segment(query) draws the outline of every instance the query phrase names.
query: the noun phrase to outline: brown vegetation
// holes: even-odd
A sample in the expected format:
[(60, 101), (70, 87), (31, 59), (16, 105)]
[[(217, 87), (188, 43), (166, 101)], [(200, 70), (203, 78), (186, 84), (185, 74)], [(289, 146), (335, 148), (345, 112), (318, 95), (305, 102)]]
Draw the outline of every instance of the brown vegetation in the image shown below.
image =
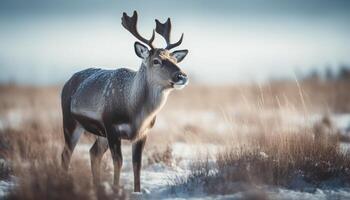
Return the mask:
[[(242, 190), (241, 186), (238, 188), (232, 184), (239, 182), (249, 185), (246, 189), (257, 185), (263, 184), (279, 186), (295, 189), (301, 189), (306, 185), (316, 188), (322, 186), (326, 181), (335, 180), (341, 181), (339, 187), (349, 186), (350, 182), (350, 152), (342, 152), (339, 148), (338, 143), (324, 138), (321, 140), (315, 140), (313, 136), (312, 130), (305, 129), (297, 133), (267, 134), (259, 133), (248, 137), (244, 144), (241, 144), (235, 147), (228, 147), (224, 150), (218, 153), (215, 160), (211, 162), (207, 159), (197, 161), (193, 163), (192, 170), (188, 177), (175, 179), (173, 183), (174, 190), (178, 187), (184, 187), (190, 192), (199, 186), (203, 187), (206, 193), (223, 194), (227, 194), (236, 192)], [(303, 185), (295, 185), (297, 181), (302, 182)]]
[(90, 169), (86, 162), (80, 159), (76, 159), (70, 172), (71, 173), (67, 173), (61, 168), (60, 155), (62, 148), (58, 141), (62, 141), (59, 127), (51, 127), (51, 131), (46, 129), (45, 126), (41, 125), (36, 122), (29, 122), (22, 126), (22, 130), (6, 129), (1, 131), (1, 150), (0, 157), (8, 161), (12, 170), (7, 172), (16, 177), (15, 182), (16, 187), (11, 189), (7, 199), (96, 199), (102, 197), (105, 199), (125, 198), (125, 193), (110, 193), (102, 187), (95, 189), (91, 182)]
[[(213, 187), (207, 187), (207, 192), (220, 193), (232, 192), (229, 182), (240, 181), (249, 184), (264, 183), (289, 187), (295, 176), (302, 176), (305, 181), (316, 185), (325, 180), (341, 176), (345, 183), (349, 183), (349, 155), (341, 153), (335, 140), (315, 140), (315, 128), (294, 126), (289, 117), (295, 116), (302, 121), (311, 113), (349, 112), (350, 108), (349, 82), (343, 81), (305, 81), (300, 83), (280, 81), (261, 85), (207, 86), (193, 85), (180, 92), (176, 92), (169, 97), (169, 101), (157, 120), (156, 126), (150, 135), (146, 147), (146, 158), (150, 164), (161, 162), (171, 165), (178, 159), (173, 157), (170, 143), (175, 142), (213, 144), (227, 147), (216, 156), (216, 161), (206, 160), (193, 164), (193, 171), (188, 178), (176, 180), (177, 186), (195, 182), (209, 186), (214, 183), (225, 183), (222, 187), (213, 192)], [(60, 88), (56, 87), (43, 88), (15, 86), (11, 86), (0, 86), (0, 160), (0, 180), (7, 180), (15, 178), (15, 187), (11, 189), (8, 199), (88, 199), (126, 197), (126, 192), (112, 192), (104, 188), (93, 189), (89, 164), (73, 154), (73, 162), (68, 174), (60, 169), (60, 155), (63, 145), (60, 104)], [(92, 136), (84, 136), (79, 143), (89, 143)], [(110, 179), (109, 175), (105, 174), (104, 179)], [(236, 188), (237, 191), (245, 188)]]

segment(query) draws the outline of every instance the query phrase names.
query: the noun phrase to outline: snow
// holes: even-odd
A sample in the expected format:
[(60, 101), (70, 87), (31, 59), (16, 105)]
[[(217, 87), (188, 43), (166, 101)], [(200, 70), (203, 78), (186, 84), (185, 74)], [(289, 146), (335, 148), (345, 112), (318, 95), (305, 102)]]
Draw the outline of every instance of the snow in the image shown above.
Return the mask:
[[(181, 156), (182, 160), (175, 166), (168, 166), (163, 163), (157, 163), (150, 165), (145, 164), (141, 172), (141, 179), (142, 193), (136, 193), (132, 192), (133, 188), (133, 177), (131, 157), (131, 149), (130, 145), (124, 145), (123, 148), (124, 161), (121, 176), (121, 184), (129, 192), (132, 199), (162, 199), (175, 200), (189, 199), (193, 200), (206, 199), (218, 199), (222, 200), (231, 199), (242, 199), (256, 195), (262, 195), (266, 196), (270, 199), (288, 199), (286, 200), (303, 199), (313, 200), (320, 199), (350, 199), (350, 188), (322, 189), (313, 188), (306, 191), (296, 187), (288, 189), (268, 186), (261, 186), (257, 189), (255, 188), (241, 191), (233, 194), (221, 195), (208, 195), (203, 192), (199, 186), (193, 186), (198, 187), (195, 193), (188, 194), (188, 192), (184, 189), (176, 190), (176, 193), (172, 193), (170, 189), (171, 180), (173, 180), (177, 177), (186, 177), (190, 171), (189, 165), (199, 155), (196, 153), (205, 151), (212, 154), (218, 151), (219, 147), (211, 144), (205, 145), (197, 145), (182, 143), (174, 143), (172, 146), (173, 152), (173, 156), (177, 157)], [(83, 144), (78, 144), (77, 148), (73, 155), (78, 156), (86, 161), (86, 164), (89, 165), (89, 156), (88, 152), (91, 145)], [(0, 198), (5, 196), (8, 189), (14, 185), (14, 182), (4, 181), (0, 181)], [(112, 178), (113, 173), (111, 160), (107, 156), (110, 173)], [(111, 188), (110, 181), (107, 181), (103, 183), (106, 189)], [(235, 183), (237, 188), (245, 188), (244, 183)], [(300, 181), (300, 179), (296, 179), (295, 184), (298, 186), (303, 185)], [(262, 156), (267, 156), (264, 152), (260, 152)]]
[(0, 180), (0, 200), (3, 197), (5, 197), (10, 189), (15, 186), (15, 181), (13, 180)]
[[(300, 179), (296, 178), (289, 189), (267, 186), (265, 185), (232, 194), (222, 195), (207, 195), (198, 187), (197, 192), (193, 194), (189, 194), (184, 190), (177, 190), (176, 193), (170, 193), (170, 187), (171, 181), (178, 177), (184, 177), (188, 175), (190, 171), (190, 163), (201, 156), (209, 154), (209, 161), (213, 160), (216, 153), (220, 150), (220, 146), (213, 144), (195, 144), (181, 143), (177, 142), (172, 144), (172, 153), (174, 158), (180, 158), (182, 159), (171, 167), (163, 163), (157, 163), (149, 165), (146, 164), (147, 157), (144, 153), (143, 161), (144, 165), (141, 174), (141, 181), (142, 193), (133, 193), (133, 174), (131, 156), (131, 145), (123, 145), (123, 155), (124, 161), (121, 176), (121, 184), (131, 194), (132, 198), (153, 199), (240, 199), (253, 195), (265, 195), (270, 199), (288, 199), (292, 200), (297, 199), (350, 199), (350, 188), (317, 188), (309, 187)], [(20, 114), (16, 111), (14, 111), (0, 117), (0, 130), (9, 127), (15, 127), (20, 126), (21, 122), (30, 116)], [(331, 116), (331, 119), (342, 134), (349, 135), (350, 125), (350, 114), (336, 114)], [(86, 161), (86, 165), (90, 165), (89, 149), (92, 145), (83, 144), (79, 144), (72, 156), (78, 156)], [(14, 181), (8, 181), (0, 180), (0, 198), (4, 197), (9, 189), (14, 186)], [(217, 117), (215, 113), (208, 113), (201, 115), (202, 124), (208, 124)], [(299, 117), (294, 116), (288, 119), (289, 123), (306, 123)], [(113, 170), (111, 158), (107, 156), (108, 168), (112, 177)], [(314, 122), (321, 119), (322, 115), (315, 115), (309, 118), (309, 121)], [(345, 151), (350, 149), (349, 143), (341, 143), (341, 147)], [(107, 189), (110, 188), (110, 180), (103, 183)], [(269, 157), (265, 152), (260, 152), (261, 157)], [(242, 183), (235, 183), (239, 189), (242, 187)], [(220, 129), (227, 128), (227, 124), (223, 124)], [(304, 188), (311, 188), (310, 190)]]
[(19, 110), (16, 110), (14, 109), (0, 116), (0, 130), (3, 130), (7, 128), (15, 127), (19, 127), (21, 124), (21, 123), (25, 117), (25, 113), (24, 113)]
[(335, 114), (331, 116), (332, 120), (337, 128), (344, 134), (346, 134), (350, 136), (349, 134), (350, 130), (350, 114)]
[[(299, 199), (303, 200), (334, 199), (350, 199), (350, 188), (324, 188), (320, 189), (306, 183), (300, 178), (296, 177), (288, 189), (263, 185), (254, 188), (250, 188), (244, 183), (233, 183), (233, 187), (236, 187), (239, 192), (233, 194), (221, 195), (209, 195), (204, 193), (200, 185), (194, 185), (195, 191), (190, 194), (186, 191), (186, 188), (177, 187), (174, 193), (171, 189), (171, 181), (179, 177), (184, 177), (188, 175), (190, 171), (190, 163), (201, 156), (208, 153), (212, 155), (219, 151), (220, 147), (212, 144), (190, 144), (177, 142), (172, 145), (173, 157), (181, 157), (181, 161), (175, 166), (169, 166), (163, 163), (158, 163), (147, 165), (146, 158), (146, 154), (144, 154), (144, 166), (141, 172), (141, 181), (142, 193), (133, 193), (133, 175), (131, 157), (131, 148), (128, 144), (123, 146), (123, 166), (121, 174), (121, 185), (129, 192), (132, 199), (158, 199), (177, 200), (188, 199), (192, 200), (207, 199), (217, 199), (221, 200), (232, 199), (243, 199), (257, 195), (262, 195), (271, 199), (282, 199), (293, 200)], [(76, 154), (83, 154), (87, 164), (89, 164), (89, 159), (88, 152), (90, 145), (78, 145)], [(112, 163), (109, 157), (108, 164), (108, 169), (112, 169)], [(105, 188), (110, 188), (110, 182), (104, 182)], [(268, 156), (265, 152), (260, 152), (262, 157)], [(110, 170), (111, 178), (114, 170)], [(245, 188), (241, 192), (239, 188)], [(209, 160), (214, 159), (209, 157)]]
[(278, 188), (280, 189), (276, 189), (276, 191), (270, 191), (268, 192), (269, 196), (273, 199), (296, 200), (314, 200), (341, 199), (349, 199), (350, 197), (350, 190), (346, 189), (334, 190), (325, 190), (317, 189), (314, 193), (296, 191), (294, 190), (289, 190)]

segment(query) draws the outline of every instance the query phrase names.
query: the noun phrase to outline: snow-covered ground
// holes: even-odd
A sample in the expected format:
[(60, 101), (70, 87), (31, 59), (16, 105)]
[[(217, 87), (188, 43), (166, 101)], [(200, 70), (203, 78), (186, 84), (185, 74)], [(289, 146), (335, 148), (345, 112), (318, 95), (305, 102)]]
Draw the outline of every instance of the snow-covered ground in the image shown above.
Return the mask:
[(10, 189), (15, 186), (15, 178), (13, 177), (9, 180), (0, 180), (0, 199), (1, 199), (6, 196), (9, 190)]
[[(244, 199), (248, 197), (253, 197), (257, 195), (262, 195), (268, 197), (268, 199), (282, 199), (299, 200), (303, 199), (308, 200), (345, 199), (350, 199), (350, 188), (324, 189), (319, 189), (313, 188), (308, 191), (292, 190), (268, 186), (259, 186), (253, 189), (225, 195), (208, 195), (204, 193), (199, 189), (196, 193), (188, 194), (186, 191), (176, 190), (176, 193), (172, 193), (169, 185), (173, 179), (177, 177), (186, 176), (189, 172), (189, 165), (194, 160), (202, 153), (217, 153), (218, 147), (212, 144), (204, 145), (197, 145), (181, 143), (176, 143), (172, 145), (174, 157), (182, 157), (181, 161), (175, 166), (167, 166), (166, 164), (160, 163), (144, 166), (141, 177), (142, 188), (142, 194), (136, 193), (132, 193), (133, 187), (133, 178), (131, 156), (131, 147), (126, 145), (123, 149), (124, 157), (123, 167), (121, 177), (121, 183), (125, 189), (131, 193), (130, 197), (134, 199), (194, 199), (219, 199), (223, 200), (230, 199)], [(83, 144), (78, 146), (75, 152), (76, 156), (83, 156), (84, 160), (86, 160), (86, 164), (89, 165), (89, 161), (88, 150), (91, 146)], [(12, 182), (0, 181), (0, 198), (5, 196), (7, 190), (14, 185)], [(108, 162), (111, 178), (112, 176), (112, 163), (110, 159)], [(106, 190), (110, 187), (110, 183), (105, 181)], [(236, 187), (241, 187), (241, 183), (237, 183)]]
[[(143, 190), (142, 194), (136, 193), (132, 193), (133, 187), (133, 178), (131, 158), (131, 149), (128, 145), (123, 148), (124, 162), (121, 177), (121, 183), (127, 191), (130, 191), (132, 197), (138, 199), (194, 199), (244, 199), (249, 197), (253, 197), (257, 195), (262, 195), (271, 199), (288, 199), (292, 200), (297, 199), (313, 200), (326, 199), (350, 199), (350, 188), (337, 188), (335, 182), (333, 187), (326, 186), (322, 189), (306, 185), (299, 180), (300, 184), (305, 186), (297, 186), (295, 190), (262, 185), (233, 194), (223, 195), (210, 195), (203, 193), (199, 187), (197, 192), (189, 194), (185, 190), (177, 189), (175, 193), (173, 193), (170, 187), (171, 182), (174, 178), (187, 176), (190, 171), (190, 163), (199, 157), (208, 153), (214, 155), (219, 150), (218, 146), (211, 144), (198, 145), (182, 143), (174, 143), (172, 146), (173, 157), (177, 158), (181, 157), (181, 161), (174, 166), (168, 166), (162, 163), (158, 163), (150, 165), (146, 165), (142, 170), (141, 181)], [(89, 146), (85, 145), (81, 145), (78, 149), (79, 154), (87, 154)], [(232, 187), (244, 188), (245, 183), (234, 183)], [(112, 169), (112, 164), (110, 159), (107, 164), (111, 165), (109, 168)], [(106, 182), (107, 188), (111, 186)], [(110, 172), (112, 178), (112, 170)], [(87, 164), (89, 163), (87, 159)]]
[(13, 183), (9, 181), (5, 181), (1, 180), (0, 183), (0, 198), (4, 197), (7, 193), (9, 189), (9, 188), (13, 186)]
[[(208, 195), (200, 192), (190, 195), (184, 191), (176, 191), (176, 194), (170, 192), (170, 188), (171, 180), (177, 177), (183, 177), (188, 175), (190, 171), (190, 163), (199, 157), (197, 156), (209, 154), (214, 155), (221, 148), (217, 145), (211, 144), (195, 144), (181, 143), (177, 142), (172, 145), (172, 153), (174, 158), (181, 158), (175, 165), (169, 166), (163, 163), (157, 163), (149, 165), (144, 165), (141, 174), (142, 194), (136, 194), (132, 193), (133, 187), (133, 178), (131, 156), (131, 148), (127, 144), (123, 148), (123, 157), (124, 159), (121, 177), (121, 184), (126, 190), (132, 192), (131, 196), (135, 198), (150, 199), (240, 199), (256, 195), (265, 195), (270, 199), (350, 199), (350, 188), (321, 188), (323, 189), (314, 188), (310, 191), (292, 190), (267, 186), (260, 186), (251, 190), (243, 191), (227, 195)], [(341, 133), (349, 136), (350, 124), (350, 114), (339, 115), (331, 115), (332, 120)], [(86, 161), (87, 165), (90, 164), (88, 151), (91, 145), (79, 144), (74, 154), (78, 155)], [(9, 124), (16, 126), (20, 124), (22, 119), (14, 114), (5, 119), (0, 119), (0, 129)], [(6, 195), (7, 190), (14, 185), (14, 183), (0, 180), (0, 198)], [(350, 149), (348, 144), (343, 143), (341, 147), (345, 150)], [(112, 177), (112, 161), (108, 160), (111, 177)], [(316, 115), (310, 119), (314, 122), (322, 117)], [(107, 188), (111, 186), (106, 182), (105, 184)], [(143, 160), (147, 160), (146, 153)]]

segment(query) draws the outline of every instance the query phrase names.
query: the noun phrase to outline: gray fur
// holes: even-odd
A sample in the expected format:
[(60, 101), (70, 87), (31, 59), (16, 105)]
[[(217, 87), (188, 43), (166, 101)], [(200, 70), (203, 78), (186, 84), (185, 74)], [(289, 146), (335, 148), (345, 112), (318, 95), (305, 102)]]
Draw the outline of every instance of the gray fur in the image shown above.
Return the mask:
[[(123, 14), (122, 23), (132, 34), (142, 41), (150, 46), (150, 50), (145, 46), (140, 43), (136, 42), (134, 46), (136, 54), (142, 58), (142, 63), (138, 71), (123, 68), (112, 70), (108, 70), (92, 68), (75, 73), (65, 84), (62, 90), (61, 98), (61, 102), (63, 117), (63, 126), (65, 141), (65, 145), (62, 155), (62, 165), (67, 171), (72, 153), (81, 133), (85, 130), (98, 136), (98, 138), (90, 150), (91, 162), (94, 183), (98, 185), (100, 178), (100, 161), (105, 151), (109, 148), (111, 152), (114, 165), (114, 185), (119, 186), (120, 169), (122, 165), (121, 139), (133, 141), (134, 190), (140, 192), (140, 176), (142, 151), (146, 141), (149, 129), (152, 128), (155, 122), (156, 116), (164, 105), (171, 90), (182, 88), (189, 82), (187, 76), (177, 65), (187, 54), (188, 50), (183, 50), (171, 53), (169, 49), (153, 48), (152, 43), (154, 36), (154, 32), (151, 39), (147, 40), (140, 36), (136, 29), (137, 15), (135, 11), (132, 17)], [(180, 41), (174, 44), (169, 43), (168, 47), (175, 47), (181, 44), (182, 36)], [(167, 27), (163, 27), (164, 30), (170, 31), (169, 20)], [(163, 24), (158, 24), (158, 29)]]
[[(120, 135), (123, 139), (135, 140), (148, 128), (150, 123), (164, 104), (170, 89), (155, 85), (154, 83), (148, 81), (146, 75), (146, 67), (142, 65), (138, 72), (123, 68), (114, 70), (93, 69), (89, 69), (76, 73), (67, 84), (75, 81), (75, 79), (83, 80), (76, 86), (76, 90), (70, 94), (72, 100), (61, 103), (66, 104), (70, 104), (71, 116), (82, 116), (98, 122), (105, 126), (105, 120), (110, 121), (111, 125), (126, 124), (131, 125), (131, 134), (126, 139), (124, 135)], [(115, 113), (119, 116), (117, 120), (110, 119)], [(87, 126), (78, 120), (77, 120), (83, 127)], [(67, 92), (64, 88), (62, 93)], [(105, 130), (99, 130), (101, 133)]]

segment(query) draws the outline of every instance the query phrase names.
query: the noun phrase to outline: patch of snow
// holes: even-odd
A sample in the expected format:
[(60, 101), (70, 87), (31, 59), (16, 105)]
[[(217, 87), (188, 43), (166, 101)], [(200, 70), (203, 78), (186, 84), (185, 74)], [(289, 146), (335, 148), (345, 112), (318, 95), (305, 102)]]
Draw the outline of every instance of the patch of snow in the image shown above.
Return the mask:
[(259, 155), (263, 158), (268, 158), (269, 156), (264, 152), (259, 152)]
[(0, 128), (3, 130), (7, 128), (15, 127), (19, 127), (20, 126), (22, 122), (24, 117), (23, 114), (24, 114), (21, 110), (17, 109), (14, 109), (6, 113), (1, 116), (0, 117)]
[(14, 181), (8, 180), (10, 181), (0, 180), (0, 200), (3, 197), (5, 197), (11, 188), (15, 186), (15, 185)]
[(192, 159), (197, 158), (200, 156), (207, 156), (205, 155), (213, 156), (219, 152), (220, 148), (220, 146), (213, 144), (208, 143), (206, 144), (191, 144), (183, 143), (177, 142), (179, 143), (175, 143), (172, 145), (173, 155), (175, 157), (180, 157), (184, 159), (194, 160)]
[(350, 132), (350, 114), (334, 114), (336, 115), (332, 115), (332, 117), (331, 117), (336, 127), (342, 131), (343, 133), (347, 133)]
[(316, 189), (316, 191), (312, 193), (306, 192), (297, 191), (278, 188), (274, 191), (269, 191), (268, 194), (270, 198), (274, 199), (295, 200), (317, 200), (338, 199), (349, 199), (350, 197), (350, 191), (346, 189), (334, 190), (326, 190)]
[(340, 150), (344, 153), (350, 152), (350, 144), (348, 143), (340, 143)]

